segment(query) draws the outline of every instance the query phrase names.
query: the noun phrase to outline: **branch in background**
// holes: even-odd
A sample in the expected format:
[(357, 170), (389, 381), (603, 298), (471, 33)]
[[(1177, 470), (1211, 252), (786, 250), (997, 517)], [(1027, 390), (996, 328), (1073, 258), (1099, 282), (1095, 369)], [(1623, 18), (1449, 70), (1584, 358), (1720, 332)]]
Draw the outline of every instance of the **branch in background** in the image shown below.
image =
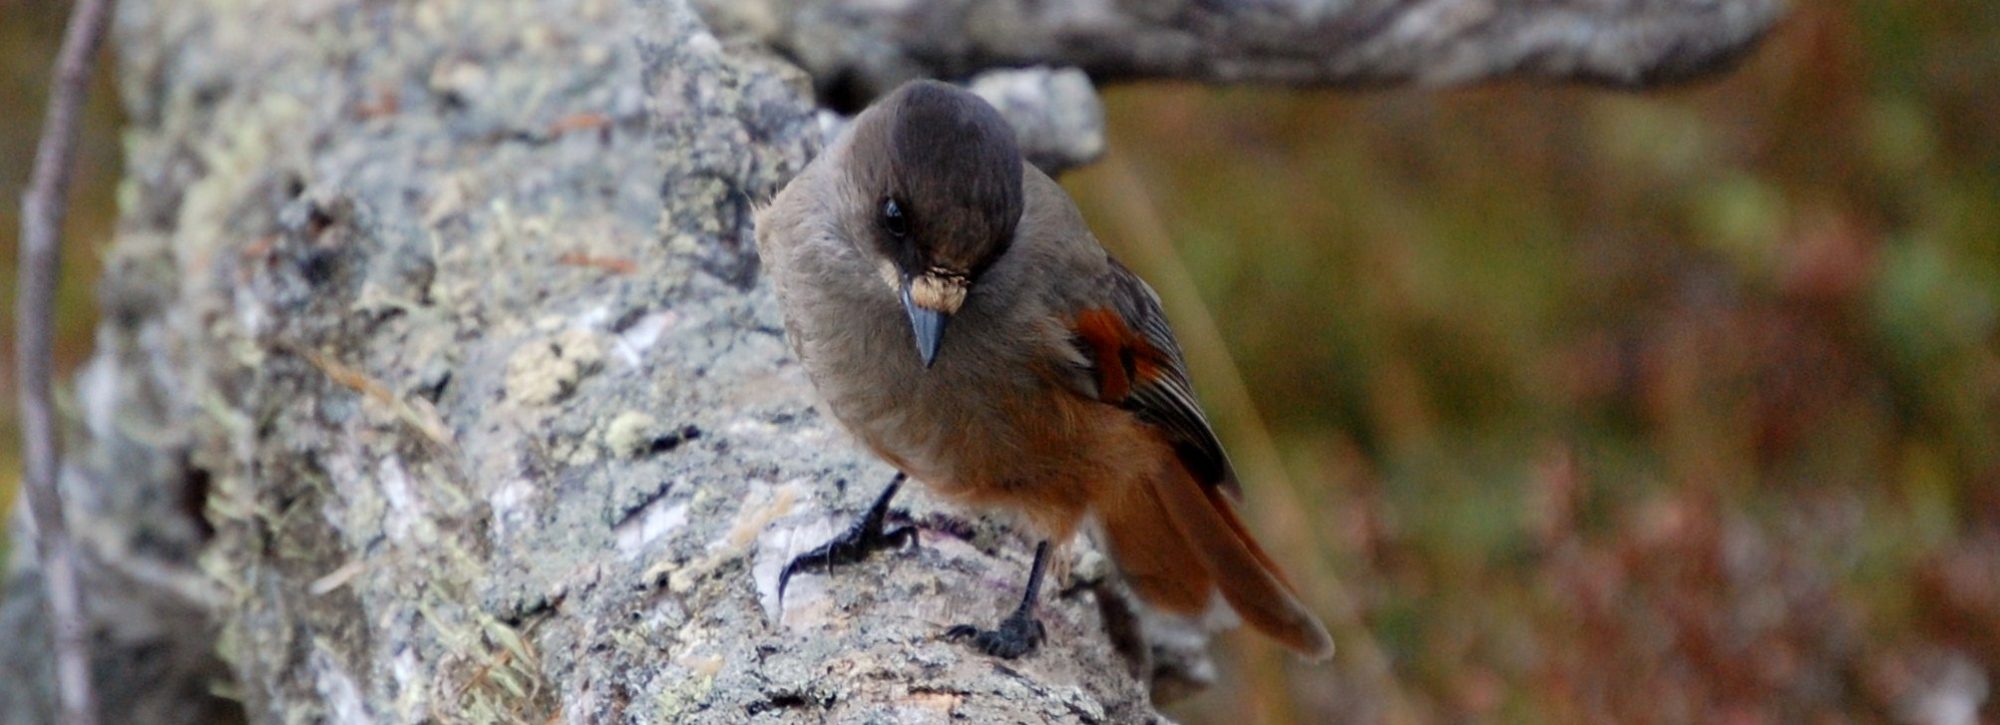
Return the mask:
[(67, 527), (59, 485), (60, 452), (52, 394), (53, 354), (53, 306), (60, 265), (59, 237), (65, 214), (79, 114), (109, 17), (109, 0), (79, 0), (74, 6), (56, 62), (49, 105), (29, 185), (23, 197), (16, 331), (27, 501), (38, 536), (37, 545), (51, 620), (61, 721), (73, 725), (96, 723), (86, 623), (79, 593), (77, 555)]
[[(1022, 153), (1028, 161), (1052, 176), (1094, 161), (1105, 152), (1104, 113), (1098, 94), (1086, 74), (1074, 68), (1029, 67), (992, 69), (966, 80), (967, 88), (993, 105), (1015, 130)], [(825, 111), (822, 118), (823, 143), (832, 143), (845, 128), (851, 117)]]
[(698, 0), (713, 24), (772, 43), (813, 75), (824, 99), (837, 106), (857, 106), (902, 81), (921, 76), (963, 78), (986, 68), (1042, 64), (1078, 66), (1100, 82), (1161, 77), (1223, 83), (1353, 86), (1462, 83), (1511, 76), (1632, 86), (1661, 84), (1697, 77), (1726, 67), (1753, 47), (1783, 12), (1784, 0), (1602, 0), (1587, 3), (1497, 2), (1489, 0), (1172, 0), (1139, 4), (1122, 0), (943, 0), (897, 3), (844, 0)]

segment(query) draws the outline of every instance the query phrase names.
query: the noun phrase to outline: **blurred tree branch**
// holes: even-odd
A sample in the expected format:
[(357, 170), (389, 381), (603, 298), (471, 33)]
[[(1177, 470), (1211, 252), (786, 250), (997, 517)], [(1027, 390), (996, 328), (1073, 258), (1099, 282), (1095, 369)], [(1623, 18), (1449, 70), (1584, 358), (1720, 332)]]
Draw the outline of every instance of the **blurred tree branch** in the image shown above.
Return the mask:
[(79, 116), (110, 14), (110, 0), (81, 0), (72, 9), (51, 82), (50, 100), (28, 188), (23, 194), (16, 311), (16, 359), (22, 420), (26, 499), (33, 523), (49, 613), (61, 721), (73, 725), (96, 723), (97, 710), (90, 673), (89, 633), (78, 581), (78, 555), (67, 525), (59, 481), (61, 457), (52, 392), (54, 301), (61, 259), (60, 235), (66, 213)]
[(1152, 78), (1342, 86), (1461, 83), (1510, 76), (1640, 87), (1682, 80), (1726, 68), (1759, 40), (1783, 12), (1784, 0), (1594, 0), (1590, 2), (1497, 2), (1489, 0), (1170, 0), (1151, 2), (1119, 0), (937, 0), (891, 3), (850, 0), (697, 0), (714, 23), (768, 42), (813, 74), (825, 97), (853, 106), (907, 79), (923, 76), (964, 77), (991, 67), (1044, 64), (1078, 66), (1100, 82)]

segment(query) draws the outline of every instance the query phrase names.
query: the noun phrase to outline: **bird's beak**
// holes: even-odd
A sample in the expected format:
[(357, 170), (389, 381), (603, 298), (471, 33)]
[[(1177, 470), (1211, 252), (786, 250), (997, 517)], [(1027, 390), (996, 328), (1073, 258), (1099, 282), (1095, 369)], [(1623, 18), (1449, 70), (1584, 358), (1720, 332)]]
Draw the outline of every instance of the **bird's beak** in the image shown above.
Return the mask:
[(946, 326), (951, 316), (963, 303), (967, 285), (963, 278), (927, 274), (906, 278), (901, 288), (901, 300), (909, 317), (916, 345), (924, 366), (928, 368), (932, 366), (940, 349)]
[(928, 369), (932, 365), (940, 348), (944, 332), (949, 316), (941, 311), (925, 308), (912, 301), (906, 286), (902, 301), (909, 316), (917, 348), (924, 366)]

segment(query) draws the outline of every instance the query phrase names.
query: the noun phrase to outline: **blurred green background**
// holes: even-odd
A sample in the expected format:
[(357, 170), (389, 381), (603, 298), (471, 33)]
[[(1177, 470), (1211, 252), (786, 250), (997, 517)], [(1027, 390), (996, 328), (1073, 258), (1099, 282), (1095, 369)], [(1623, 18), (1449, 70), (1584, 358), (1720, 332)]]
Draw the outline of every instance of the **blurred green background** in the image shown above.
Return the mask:
[[(1332, 666), (1307, 667), (1248, 635), (1221, 649), (1224, 684), (1173, 708), (1190, 722), (1378, 721), (2000, 722), (2000, 9), (2000, 2), (1805, 2), (1737, 72), (1693, 86), (1639, 94), (1513, 83), (1450, 91), (1339, 92), (1148, 85), (1108, 89), (1113, 155), (1065, 179), (1105, 242), (1162, 290), (1204, 395), (1243, 467), (1254, 522), (1335, 631), (1341, 650)], [(17, 195), (27, 168), (59, 15), (43, 2), (0, 0), (6, 103), (0, 107), (0, 236), (10, 301)], [(95, 251), (109, 242), (117, 168), (116, 112), (100, 83), (86, 137), (63, 299), (63, 359), (74, 365), (88, 350)], [(0, 451), (0, 500), (18, 474), (11, 404)]]

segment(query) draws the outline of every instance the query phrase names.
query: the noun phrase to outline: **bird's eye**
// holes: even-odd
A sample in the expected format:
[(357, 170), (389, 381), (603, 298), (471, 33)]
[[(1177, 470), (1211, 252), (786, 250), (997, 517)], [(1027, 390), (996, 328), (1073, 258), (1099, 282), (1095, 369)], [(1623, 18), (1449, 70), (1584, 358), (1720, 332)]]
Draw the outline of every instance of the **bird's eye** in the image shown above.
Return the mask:
[(882, 222), (886, 230), (892, 235), (898, 238), (902, 238), (908, 234), (908, 219), (901, 206), (895, 198), (887, 198), (882, 205)]

